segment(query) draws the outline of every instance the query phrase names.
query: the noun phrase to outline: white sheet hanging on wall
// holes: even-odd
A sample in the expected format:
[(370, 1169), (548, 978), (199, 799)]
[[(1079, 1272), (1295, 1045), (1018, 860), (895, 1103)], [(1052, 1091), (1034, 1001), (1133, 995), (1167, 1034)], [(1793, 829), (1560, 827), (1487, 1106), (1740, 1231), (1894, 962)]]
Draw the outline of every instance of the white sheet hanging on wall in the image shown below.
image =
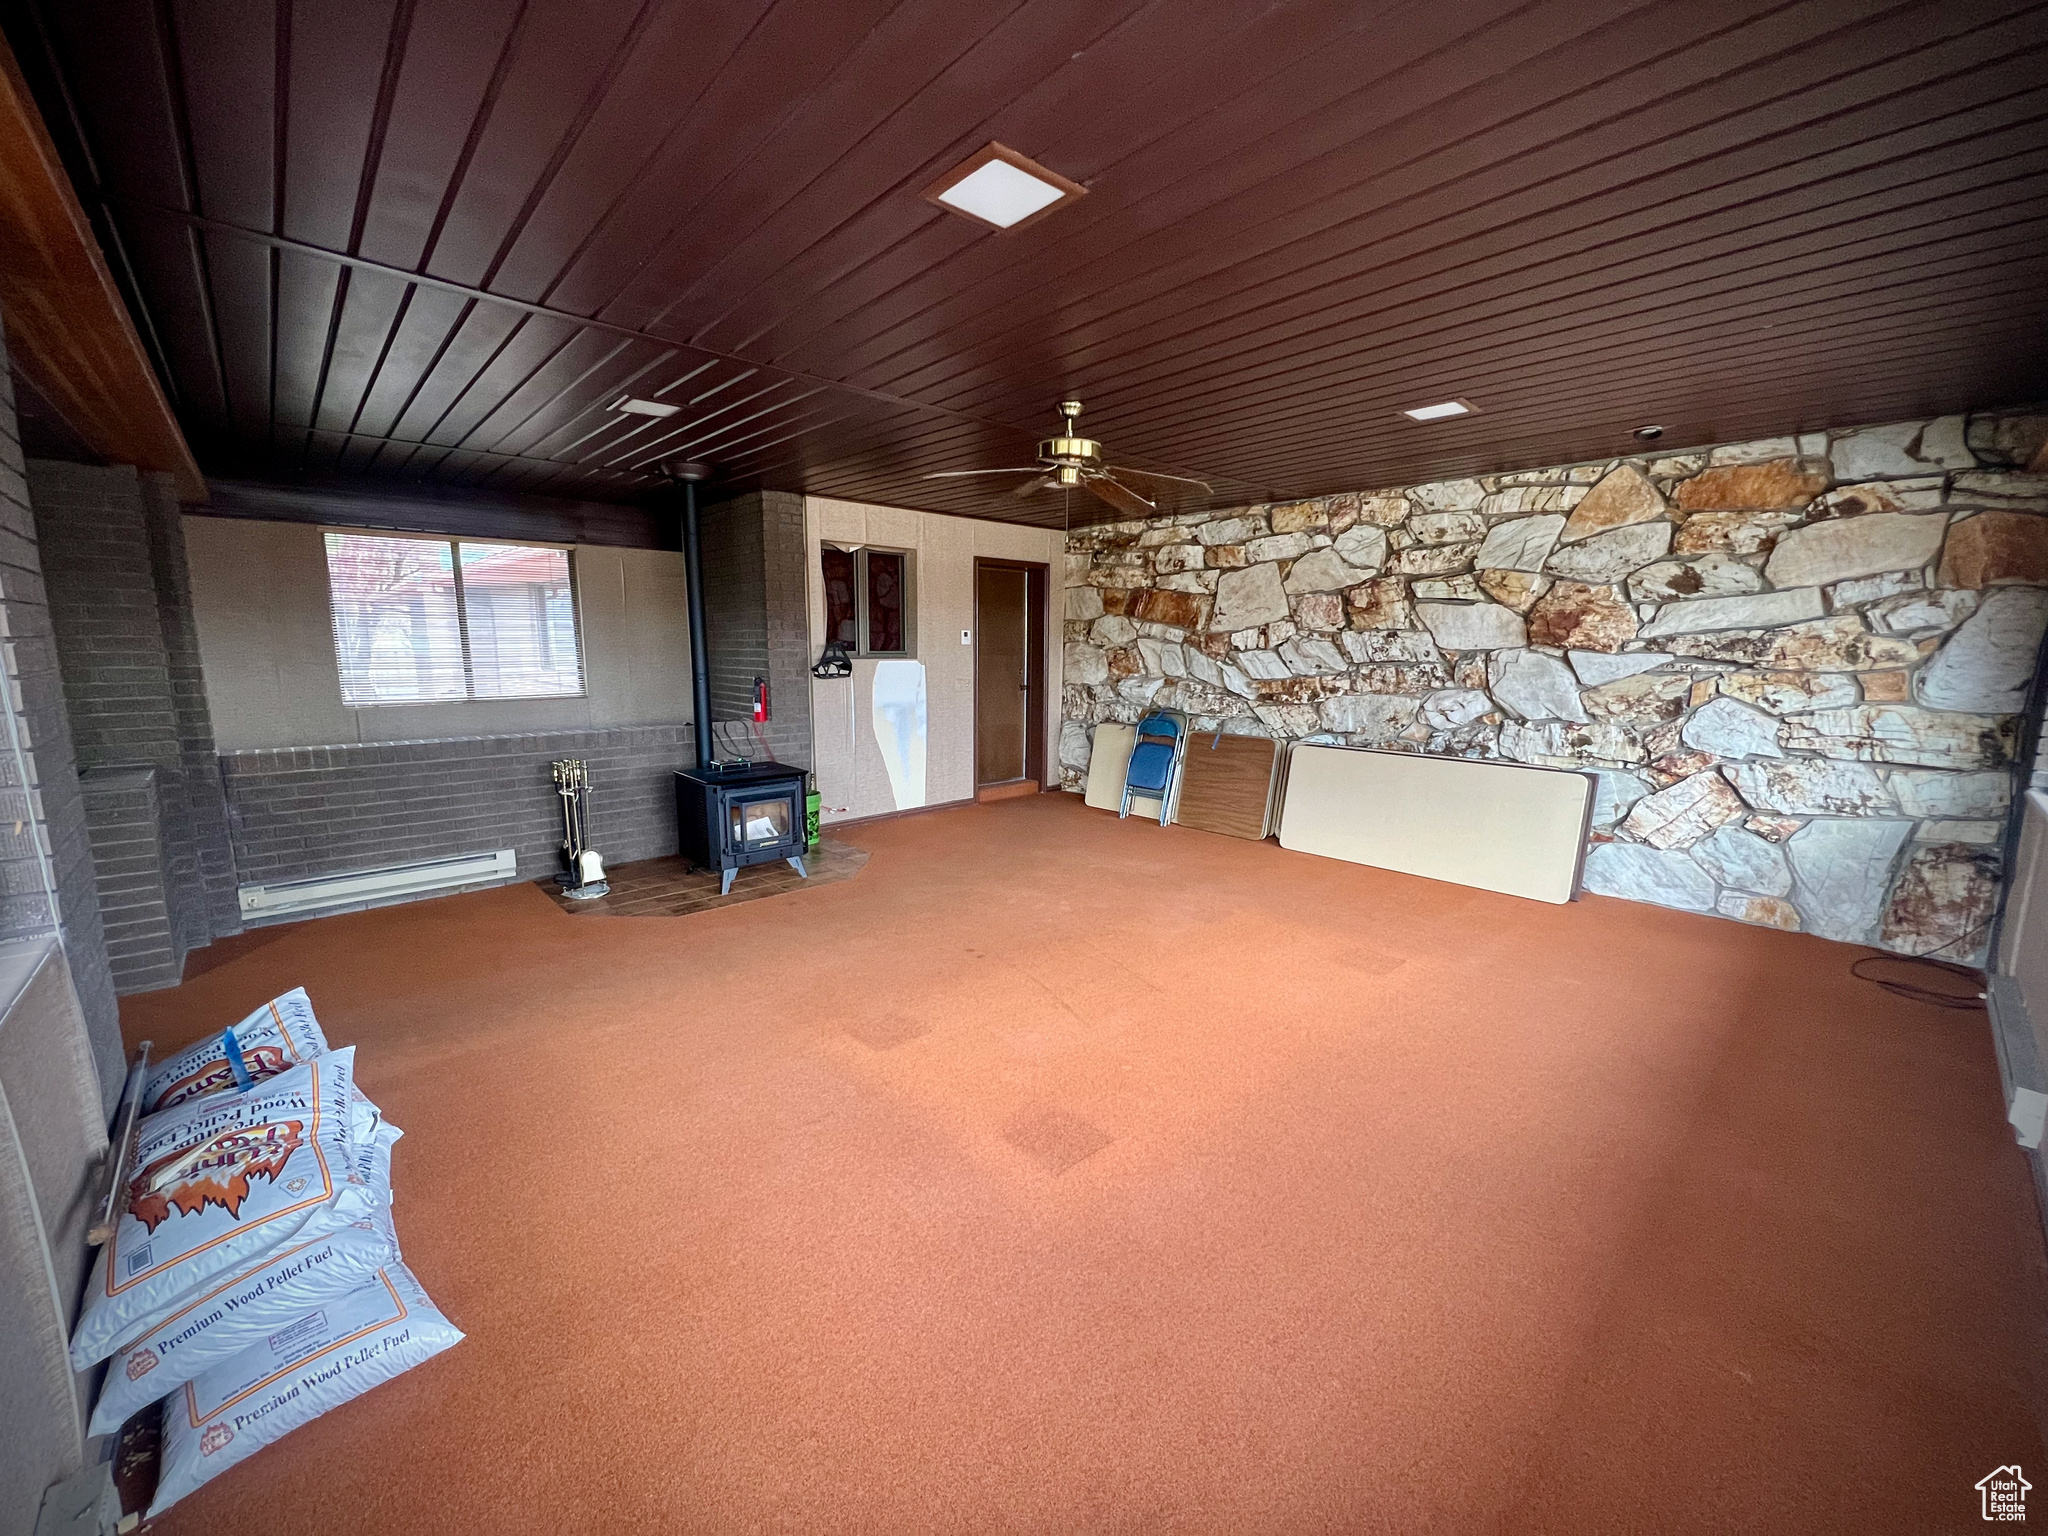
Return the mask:
[(872, 717), (876, 740), (887, 772), (896, 810), (922, 807), (926, 802), (927, 720), (924, 664), (913, 660), (883, 660), (876, 663), (872, 689)]

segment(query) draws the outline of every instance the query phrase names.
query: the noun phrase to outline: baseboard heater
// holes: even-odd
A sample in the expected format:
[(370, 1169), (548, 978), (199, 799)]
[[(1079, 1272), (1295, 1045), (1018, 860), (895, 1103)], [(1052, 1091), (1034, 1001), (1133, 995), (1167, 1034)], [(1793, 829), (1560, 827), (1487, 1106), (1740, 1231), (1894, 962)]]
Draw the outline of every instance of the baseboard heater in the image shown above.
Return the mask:
[(266, 884), (242, 885), (238, 891), (241, 914), (245, 919), (300, 914), (411, 895), (419, 895), (515, 877), (517, 860), (511, 848), (491, 851)]

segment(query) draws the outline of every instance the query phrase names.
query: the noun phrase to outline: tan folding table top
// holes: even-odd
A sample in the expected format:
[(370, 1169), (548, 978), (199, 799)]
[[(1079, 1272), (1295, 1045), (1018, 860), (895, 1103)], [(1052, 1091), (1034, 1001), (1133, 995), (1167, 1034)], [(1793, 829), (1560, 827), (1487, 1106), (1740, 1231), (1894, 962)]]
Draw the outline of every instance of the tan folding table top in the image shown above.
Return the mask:
[(1345, 747), (1296, 745), (1290, 755), (1279, 834), (1283, 847), (1555, 903), (1572, 899), (1582, 861), (1594, 787), (1591, 775), (1566, 770)]

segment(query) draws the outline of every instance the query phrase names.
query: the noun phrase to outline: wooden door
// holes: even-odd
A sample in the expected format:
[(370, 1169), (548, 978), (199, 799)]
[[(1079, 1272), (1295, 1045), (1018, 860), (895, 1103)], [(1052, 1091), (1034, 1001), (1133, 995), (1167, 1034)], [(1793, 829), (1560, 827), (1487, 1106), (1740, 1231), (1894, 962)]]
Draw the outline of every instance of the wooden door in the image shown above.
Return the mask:
[(1030, 630), (1030, 583), (1025, 569), (991, 565), (977, 566), (976, 621), (976, 787), (1016, 782), (1028, 778), (1029, 706), (1032, 693)]

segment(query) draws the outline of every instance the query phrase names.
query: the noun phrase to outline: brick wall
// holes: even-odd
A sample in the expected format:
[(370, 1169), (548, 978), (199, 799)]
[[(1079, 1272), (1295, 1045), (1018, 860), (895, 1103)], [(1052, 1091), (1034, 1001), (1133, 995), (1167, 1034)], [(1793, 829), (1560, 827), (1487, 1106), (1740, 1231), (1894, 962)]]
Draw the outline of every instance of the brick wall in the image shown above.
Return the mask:
[(703, 590), (712, 719), (722, 722), (743, 721), (751, 716), (753, 679), (769, 675), (761, 497), (757, 492), (704, 509), (700, 516)]
[[(226, 752), (218, 757), (233, 853), (233, 878), (243, 884), (269, 883), (512, 847), (523, 879), (559, 871), (559, 807), (548, 769), (557, 758), (581, 757), (593, 774), (590, 843), (613, 864), (676, 852), (672, 772), (696, 760), (691, 726), (681, 721), (662, 725)], [(810, 761), (802, 499), (792, 495), (757, 493), (704, 510), (702, 540), (714, 720), (743, 722), (750, 718), (754, 678), (770, 680), (773, 713), (764, 733), (777, 758), (802, 767)], [(729, 731), (720, 750), (759, 751), (749, 728)], [(165, 618), (170, 676), (176, 684), (178, 655), (174, 617)]]
[(237, 881), (212, 722), (206, 694), (193, 607), (182, 514), (169, 476), (145, 476), (142, 483), (171, 703), (176, 725), (185, 814), (190, 830), (190, 867), (178, 862), (173, 877), (194, 889), (189, 924), (179, 937), (186, 951), (240, 930), (236, 890)]
[[(766, 678), (770, 691), (770, 719), (762, 732), (777, 760), (805, 768), (811, 763), (802, 497), (791, 493), (753, 492), (704, 510), (701, 521), (705, 616), (712, 715), (715, 722), (745, 722), (751, 719), (755, 678)], [(752, 731), (743, 725), (721, 728), (712, 740), (720, 754), (759, 752)]]
[(512, 847), (523, 879), (559, 871), (560, 805), (549, 778), (551, 761), (576, 756), (589, 763), (592, 780), (590, 843), (611, 863), (673, 854), (677, 847), (672, 772), (695, 761), (689, 728), (680, 724), (530, 735), (233, 752), (222, 756), (237, 866), (243, 883), (265, 883)]
[(779, 761), (808, 768), (813, 764), (809, 669), (810, 663), (804, 501), (799, 494), (770, 491), (759, 493), (762, 503), (764, 590), (766, 617), (767, 664), (773, 708), (768, 736)]
[[(189, 875), (197, 867), (189, 818), (184, 815), (177, 715), (172, 699), (141, 475), (133, 468), (32, 460), (28, 464), (66, 701), (82, 784), (96, 767), (145, 766), (165, 774), (146, 798), (157, 825), (138, 841), (132, 818), (141, 813), (141, 799), (87, 794), (84, 803), (103, 924), (110, 909), (121, 912), (122, 941), (108, 934), (108, 955), (117, 990), (126, 993), (175, 983), (194, 928), (204, 920)], [(128, 868), (144, 847), (169, 866), (156, 874), (162, 900), (143, 909), (131, 905)], [(123, 870), (110, 878), (99, 857), (102, 847), (121, 847)], [(115, 817), (110, 826), (97, 825), (102, 814)]]
[(86, 768), (80, 775), (96, 877), (97, 896), (110, 965), (124, 992), (176, 985), (181, 978), (183, 953), (174, 940), (168, 874), (172, 862), (165, 848), (157, 769), (150, 766)]
[(0, 649), (14, 692), (0, 705), (0, 858), (0, 938), (59, 932), (94, 1048), (105, 1104), (110, 1112), (123, 1075), (116, 994), (104, 944), (84, 808), (73, 750), (38, 541), (14, 409), (12, 379), (0, 338), (0, 621), (5, 623)]
[(88, 801), (88, 823), (100, 808), (117, 818), (95, 842), (123, 849), (123, 874), (110, 878), (101, 870), (100, 901), (123, 908), (124, 938), (109, 951), (116, 986), (123, 992), (176, 983), (186, 952), (238, 927), (232, 905), (233, 869), (191, 614), (181, 526), (170, 487), (127, 466), (94, 466), (33, 459), (27, 466), (69, 719), (80, 768), (147, 767), (155, 770), (153, 805), (160, 821), (153, 843), (163, 857), (160, 930), (145, 941), (135, 926), (149, 919), (129, 904), (127, 864), (135, 854), (128, 802)]
[(176, 711), (173, 704), (140, 475), (133, 468), (29, 460), (28, 470), (75, 749), (81, 765), (142, 762), (175, 769), (179, 758)]
[[(655, 726), (231, 752), (220, 756), (237, 876), (244, 885), (274, 882), (512, 847), (523, 879), (559, 871), (559, 801), (551, 788), (550, 763), (580, 756), (593, 774), (590, 843), (612, 864), (676, 852), (672, 772), (696, 760), (691, 727), (679, 722)], [(777, 759), (806, 768), (811, 760), (802, 498), (756, 492), (704, 510), (701, 536), (713, 719), (730, 723), (749, 720), (756, 676), (771, 683), (771, 720), (763, 731)], [(723, 733), (718, 750), (759, 752), (751, 731), (744, 723)]]

